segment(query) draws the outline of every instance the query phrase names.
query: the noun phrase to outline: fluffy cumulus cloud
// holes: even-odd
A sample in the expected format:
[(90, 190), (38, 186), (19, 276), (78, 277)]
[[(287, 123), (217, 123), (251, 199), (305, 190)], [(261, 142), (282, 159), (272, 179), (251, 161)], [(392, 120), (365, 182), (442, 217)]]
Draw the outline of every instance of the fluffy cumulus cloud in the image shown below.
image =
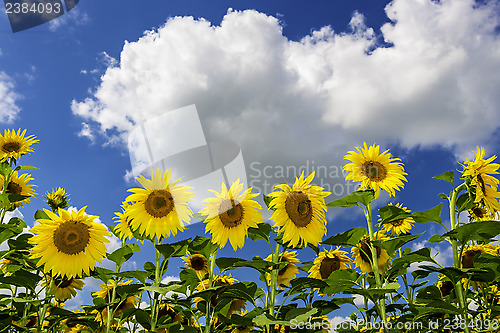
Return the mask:
[(16, 119), (20, 109), (16, 103), (19, 99), (20, 95), (14, 91), (15, 84), (11, 77), (4, 72), (0, 70), (0, 123), (11, 123)]
[(379, 143), (396, 142), (406, 147), (440, 144), (458, 149), (468, 149), (477, 144), (485, 143), (498, 126), (500, 114), (495, 107), (500, 104), (500, 78), (497, 74), (500, 67), (500, 41), (496, 32), (499, 18), (496, 4), (478, 5), (474, 0), (395, 0), (386, 7), (387, 22), (378, 33), (365, 25), (363, 14), (353, 14), (348, 32), (338, 33), (326, 26), (296, 41), (284, 37), (279, 19), (253, 10), (241, 11), (229, 10), (219, 25), (190, 17), (173, 17), (157, 30), (146, 32), (139, 40), (125, 43), (118, 63), (110, 65), (92, 95), (81, 101), (72, 101), (72, 112), (83, 119), (85, 126), (80, 135), (102, 133), (108, 142), (126, 142), (128, 134), (134, 125), (169, 110), (192, 104), (196, 104), (208, 140), (230, 140), (241, 145), (247, 164), (255, 161), (275, 165), (280, 163), (302, 165), (307, 161), (340, 165), (343, 151), (366, 140)]

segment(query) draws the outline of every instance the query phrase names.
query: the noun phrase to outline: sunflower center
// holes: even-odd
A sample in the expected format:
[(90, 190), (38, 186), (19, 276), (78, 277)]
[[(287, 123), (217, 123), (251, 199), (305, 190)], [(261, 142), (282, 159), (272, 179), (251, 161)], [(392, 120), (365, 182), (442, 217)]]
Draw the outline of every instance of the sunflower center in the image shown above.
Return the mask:
[(63, 280), (59, 279), (55, 279), (55, 285), (59, 288), (66, 288), (70, 286), (73, 280), (72, 278), (70, 279), (65, 279)]
[(372, 181), (380, 181), (386, 178), (387, 172), (386, 168), (380, 163), (378, 162), (370, 161), (366, 161), (362, 166), (362, 173)]
[(230, 228), (236, 227), (242, 223), (244, 215), (244, 210), (240, 203), (236, 203), (233, 199), (223, 201), (219, 208), (219, 216), (222, 223), (225, 227)]
[(390, 224), (395, 227), (401, 226), (402, 225), (404, 221), (403, 219), (398, 219), (400, 220), (392, 221), (391, 220)]
[(339, 258), (335, 256), (335, 258), (330, 258), (328, 257), (323, 259), (320, 265), (319, 272), (320, 270), (321, 278), (325, 279), (329, 277), (332, 272), (340, 269), (341, 263), (340, 258)]
[(283, 258), (285, 257), (281, 258), (280, 262), (286, 262), (288, 263), (285, 267), (280, 270), (279, 269), (278, 275), (281, 276), (286, 273), (286, 272), (290, 265), (289, 261), (285, 258)]
[(443, 297), (444, 297), (450, 294), (454, 287), (453, 283), (450, 281), (445, 280), (439, 285), (439, 289), (442, 296)]
[(89, 243), (90, 237), (89, 227), (86, 224), (79, 221), (74, 221), (70, 220), (63, 223), (55, 230), (53, 235), (54, 239), (54, 244), (59, 251), (69, 255), (76, 254), (83, 252)]
[(17, 152), (20, 150), (21, 146), (19, 142), (7, 142), (2, 146), (2, 150), (5, 152)]
[[(370, 244), (371, 244), (369, 240), (365, 240), (361, 245), (360, 256), (363, 261), (367, 263), (371, 263), (371, 255)], [(379, 257), (380, 259), (381, 250), (379, 247), (375, 247), (376, 249), (377, 260)]]
[(191, 258), (191, 263), (190, 263), (193, 270), (195, 270), (199, 271), (203, 270), (205, 266), (205, 262), (204, 258), (200, 257), (195, 257)]
[(289, 217), (294, 224), (298, 227), (305, 227), (311, 222), (313, 213), (311, 202), (309, 199), (308, 195), (300, 191), (296, 191), (288, 195), (285, 202), (285, 209)]
[(174, 210), (174, 200), (169, 190), (163, 189), (158, 190), (153, 190), (149, 195), (146, 200), (144, 205), (147, 213), (152, 216), (156, 218), (160, 218), (165, 217)]
[(480, 207), (477, 207), (473, 208), (473, 214), (478, 218), (484, 218), (486, 214), (486, 209)]
[(463, 254), (461, 263), (463, 268), (474, 268), (474, 265), (473, 260), (475, 255), (483, 252), (479, 250), (468, 250)]
[(22, 193), (22, 187), (18, 184), (13, 182), (9, 182), (8, 186), (7, 184), (7, 188), (6, 192), (11, 194), (15, 194), (18, 195)]

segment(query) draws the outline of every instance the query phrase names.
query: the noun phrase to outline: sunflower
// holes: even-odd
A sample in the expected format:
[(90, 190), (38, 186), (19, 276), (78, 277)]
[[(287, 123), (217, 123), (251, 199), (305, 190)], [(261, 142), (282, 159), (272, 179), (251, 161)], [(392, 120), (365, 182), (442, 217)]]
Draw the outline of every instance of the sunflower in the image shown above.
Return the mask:
[(314, 260), (313, 264), (309, 270), (309, 277), (322, 280), (326, 280), (330, 276), (332, 272), (341, 269), (346, 269), (351, 267), (352, 261), (347, 255), (347, 252), (340, 250), (340, 247), (336, 247), (338, 248), (334, 250), (325, 250), (319, 253)]
[(230, 332), (233, 333), (248, 333), (254, 331), (254, 327), (252, 326), (239, 326), (235, 328)]
[(474, 202), (478, 203), (482, 202), (489, 210), (495, 212), (500, 211), (500, 204), (498, 200), (500, 197), (500, 193), (497, 192), (497, 188), (499, 184), (499, 180), (491, 175), (499, 174), (498, 169), (500, 168), (500, 164), (492, 163), (496, 158), (496, 155), (484, 160), (485, 150), (481, 147), (477, 147), (477, 151), (473, 153), (477, 156), (474, 161), (465, 160), (464, 165), (464, 169), (462, 175), (468, 184), (472, 185), (474, 194)]
[(258, 227), (257, 224), (262, 222), (261, 206), (256, 201), (252, 199), (259, 195), (258, 193), (251, 194), (252, 188), (243, 191), (243, 184), (238, 180), (228, 189), (223, 182), (220, 193), (213, 190), (208, 190), (216, 196), (209, 198), (202, 201), (205, 206), (199, 213), (208, 217), (204, 221), (206, 224), (206, 231), (211, 233), (213, 242), (223, 248), (226, 244), (228, 239), (235, 251), (244, 246), (245, 238), (247, 236), (249, 227)]
[(201, 254), (193, 254), (191, 255), (188, 251), (186, 255), (186, 256), (181, 258), (185, 261), (185, 266), (195, 271), (199, 279), (201, 279), (208, 273), (209, 269), (208, 259), (203, 255)]
[[(54, 279), (54, 284), (51, 289), (49, 293), (54, 296), (57, 301), (63, 302), (77, 295), (77, 290), (82, 290), (84, 284), (83, 280), (74, 278), (62, 278), (58, 277)], [(42, 286), (49, 287), (51, 278), (49, 276), (47, 280), (42, 281)]]
[(445, 275), (441, 275), (438, 280), (437, 285), (438, 290), (439, 288), (440, 293), (443, 298), (449, 295), (453, 291), (454, 287), (453, 283), (449, 280), (448, 279)]
[(178, 185), (179, 179), (171, 182), (172, 172), (171, 168), (162, 174), (159, 168), (152, 172), (151, 179), (147, 179), (141, 175), (135, 179), (145, 188), (135, 188), (127, 190), (134, 193), (125, 198), (127, 202), (134, 202), (129, 208), (130, 226), (132, 230), (139, 230), (140, 233), (151, 239), (155, 238), (159, 240), (163, 237), (169, 237), (171, 234), (176, 235), (178, 230), (184, 231), (184, 224), (189, 222), (192, 212), (188, 204), (192, 199), (193, 193), (186, 191), (192, 187), (184, 185)]
[[(373, 272), (372, 267), (372, 256), (370, 248), (370, 243), (369, 236), (365, 234), (360, 240), (357, 246), (352, 248), (351, 252), (355, 259), (354, 262), (356, 265), (356, 267), (360, 267), (362, 273), (368, 273)], [(385, 249), (375, 246), (376, 250), (377, 260), (379, 273), (380, 272), (384, 271), (390, 259), (388, 254)], [(381, 232), (377, 232), (375, 235), (375, 240), (384, 241), (388, 239), (387, 235)]]
[[(231, 277), (231, 275), (214, 276), (213, 281), (213, 287), (225, 286), (229, 286), (234, 284), (238, 282), (236, 279)], [(241, 299), (233, 299), (230, 306), (227, 314), (227, 318), (230, 318), (233, 313), (241, 311), (245, 308), (245, 301)], [(215, 306), (220, 302), (219, 295), (228, 287), (223, 287), (213, 294), (210, 299), (211, 306), (215, 308)], [(204, 279), (206, 280), (201, 281), (196, 288), (197, 291), (202, 291), (209, 288), (209, 279)], [(199, 302), (204, 301), (204, 299), (196, 296), (194, 300), (197, 308)]]
[(270, 193), (269, 195), (272, 199), (271, 204), (276, 209), (270, 218), (275, 222), (274, 227), (279, 227), (279, 232), (283, 234), (283, 242), (290, 242), (290, 247), (305, 246), (309, 244), (316, 246), (321, 242), (322, 238), (326, 233), (326, 220), (325, 218), (326, 206), (324, 198), (332, 193), (326, 192), (322, 187), (310, 185), (315, 173), (314, 172), (305, 179), (303, 171), (301, 176), (296, 179), (292, 187), (286, 184), (276, 185), (275, 188), (281, 190)]
[(15, 130), (10, 131), (10, 130), (5, 129), (3, 137), (0, 133), (0, 159), (13, 159), (17, 160), (23, 155), (34, 151), (31, 146), (35, 143), (39, 142), (33, 134), (27, 137), (24, 137), (26, 130), (21, 133), (21, 129), (18, 129), (17, 134)]
[(69, 198), (69, 194), (67, 194), (63, 188), (60, 187), (56, 190), (52, 189), (52, 192), (47, 192), (45, 196), (44, 197), (48, 206), (52, 209), (53, 212), (57, 211), (59, 207), (64, 209), (67, 208), (70, 204)]
[(89, 215), (85, 214), (86, 206), (77, 211), (70, 212), (60, 208), (58, 210), (58, 215), (46, 209), (43, 210), (50, 219), (38, 219), (39, 224), (31, 228), (30, 232), (36, 234), (27, 241), (35, 246), (32, 248), (30, 257), (34, 259), (39, 258), (37, 266), (44, 265), (44, 272), (52, 271), (52, 277), (63, 276), (69, 279), (75, 277), (90, 274), (90, 270), (96, 266), (96, 260), (100, 263), (106, 254), (106, 248), (104, 243), (110, 241), (105, 237), (110, 235), (106, 227), (99, 223), (93, 222), (98, 216)]
[[(395, 233), (398, 236), (402, 234), (406, 234), (410, 231), (413, 226), (414, 221), (413, 217), (408, 217), (406, 218), (397, 220), (389, 222), (383, 225), (383, 230), (384, 232), (388, 232), (392, 237)], [(397, 207), (403, 210), (408, 213), (411, 213), (411, 210), (407, 209), (408, 208), (402, 206), (402, 204), (397, 203), (396, 206)], [(389, 206), (393, 206), (392, 203), (389, 203)]]
[[(494, 256), (498, 255), (497, 254), (496, 248), (490, 245), (487, 244), (483, 245), (471, 245), (467, 246), (467, 248), (462, 250), (462, 254), (460, 264), (461, 262), (461, 268), (474, 268), (474, 259), (475, 255), (483, 253), (489, 254)], [(477, 290), (478, 286), (485, 286), (487, 284), (474, 281), (472, 281), (471, 284), (473, 288)], [(467, 279), (464, 279), (464, 285), (467, 281)]]
[[(297, 254), (296, 251), (286, 251), (280, 254), (280, 262), (288, 264), (280, 270), (278, 272), (277, 280), (278, 286), (284, 285), (288, 285), (289, 281), (295, 278), (295, 277), (298, 272), (298, 268), (297, 265), (301, 262), (296, 258)], [(272, 253), (264, 260), (272, 262)], [(269, 274), (267, 278), (270, 282), (270, 278)]]
[[(11, 208), (15, 208), (22, 207), (24, 203), (29, 204), (31, 198), (38, 194), (31, 188), (37, 185), (27, 184), (34, 179), (29, 174), (25, 174), (19, 175), (17, 171), (14, 171), (11, 175), (7, 188), (5, 192), (11, 194), (26, 196), (28, 197), (24, 199), (16, 202), (11, 203)], [(5, 179), (1, 174), (0, 177), (0, 191), (4, 191), (3, 190)]]
[[(123, 212), (115, 212), (115, 219), (117, 224), (114, 229), (114, 231), (118, 236), (118, 237), (124, 241), (128, 238), (130, 240), (135, 236), (131, 228), (131, 222), (132, 218), (130, 216), (130, 208), (132, 204), (128, 202), (123, 202), (121, 206)], [(137, 238), (142, 244), (143, 242), (143, 238)]]
[(364, 148), (356, 147), (357, 152), (353, 151), (349, 151), (343, 158), (351, 162), (344, 166), (344, 170), (350, 173), (346, 176), (346, 180), (361, 181), (361, 189), (374, 189), (376, 198), (380, 195), (380, 189), (387, 191), (391, 197), (395, 195), (395, 190), (401, 190), (404, 186), (403, 181), (407, 181), (405, 177), (404, 165), (401, 163), (399, 158), (391, 158), (391, 154), (387, 150), (379, 154), (380, 146), (374, 144), (368, 148), (365, 141)]
[[(175, 308), (175, 307), (170, 304), (166, 303), (161, 303), (158, 308), (158, 321), (163, 323), (162, 325), (168, 324), (168, 325), (177, 323), (178, 324), (182, 324), (189, 325), (189, 319), (181, 315)], [(157, 333), (168, 333), (170, 328), (159, 328), (154, 331)], [(165, 315), (166, 317), (162, 319)]]
[(291, 332), (291, 328), (292, 327), (279, 324), (275, 324), (274, 327), (275, 332), (280, 333), (287, 333)]
[[(128, 309), (135, 308), (137, 304), (139, 297), (136, 295), (132, 295), (123, 300), (119, 303), (113, 306), (113, 317), (119, 317), (124, 311)], [(111, 301), (111, 296), (115, 283), (111, 279), (107, 284), (100, 284), (101, 290), (93, 293), (92, 292), (92, 296), (98, 298), (103, 298), (106, 304)], [(97, 310), (92, 311), (96, 316), (97, 320), (102, 323), (107, 323), (108, 313), (107, 308), (104, 308), (101, 312), (97, 312)], [(133, 281), (131, 280), (127, 281), (121, 282), (116, 283), (116, 287), (128, 285)]]
[(472, 221), (486, 221), (495, 220), (499, 212), (491, 212), (488, 208), (488, 207), (480, 203), (476, 203), (472, 208), (468, 210), (469, 216), (469, 220)]

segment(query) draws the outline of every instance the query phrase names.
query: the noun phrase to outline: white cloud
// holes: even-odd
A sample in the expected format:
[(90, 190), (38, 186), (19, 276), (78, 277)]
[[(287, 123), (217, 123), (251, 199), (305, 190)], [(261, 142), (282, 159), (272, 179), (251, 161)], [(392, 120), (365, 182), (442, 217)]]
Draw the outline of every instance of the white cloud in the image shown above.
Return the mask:
[(12, 123), (16, 119), (20, 109), (16, 103), (22, 96), (14, 91), (15, 84), (11, 77), (4, 72), (0, 70), (0, 123)]
[[(495, 31), (498, 21), (495, 4), (478, 5), (472, 0), (443, 0), (438, 3), (430, 0), (395, 0), (385, 8), (390, 23), (383, 25), (379, 39), (373, 29), (366, 26), (362, 15), (356, 12), (351, 19), (349, 32), (337, 33), (327, 26), (312, 32), (299, 41), (292, 41), (283, 35), (279, 19), (253, 10), (228, 12), (218, 27), (205, 20), (188, 17), (173, 17), (157, 30), (146, 32), (138, 41), (125, 42), (118, 64), (111, 62), (91, 96), (82, 101), (73, 101), (71, 107), (74, 114), (79, 116), (97, 133), (103, 134), (108, 142), (126, 142), (128, 133), (135, 124), (163, 112), (196, 103), (208, 140), (230, 140), (240, 145), (246, 162), (259, 161), (264, 165), (301, 165), (308, 159), (324, 165), (343, 165), (341, 158), (346, 151), (364, 140), (381, 144), (399, 142), (405, 147), (439, 145), (467, 150), (478, 144), (486, 144), (500, 122), (500, 114), (496, 108), (500, 103), (500, 78), (497, 74), (500, 63), (500, 40)], [(381, 37), (388, 43), (381, 46)]]

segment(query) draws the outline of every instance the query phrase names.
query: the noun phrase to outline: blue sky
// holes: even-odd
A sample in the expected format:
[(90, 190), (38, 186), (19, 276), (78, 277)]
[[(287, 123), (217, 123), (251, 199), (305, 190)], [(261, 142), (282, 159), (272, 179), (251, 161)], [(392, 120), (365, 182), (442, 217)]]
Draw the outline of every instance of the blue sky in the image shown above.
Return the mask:
[[(228, 140), (240, 146), (247, 169), (247, 179), (262, 187), (264, 179), (254, 176), (257, 172), (250, 168), (251, 163), (274, 170), (311, 164), (341, 169), (345, 153), (364, 142), (380, 144), (405, 162), (409, 182), (396, 198), (380, 197), (378, 205), (400, 201), (413, 210), (429, 209), (440, 202), (436, 195), (449, 190), (446, 184), (429, 178), (445, 171), (459, 167), (456, 161), (470, 155), (476, 145), (485, 146), (487, 156), (499, 153), (498, 125), (500, 121), (499, 98), (500, 41), (498, 37), (499, 9), (493, 2), (409, 0), (379, 1), (216, 1), (108, 1), (82, 0), (73, 10), (56, 20), (22, 32), (12, 33), (5, 13), (0, 14), (0, 119), (3, 128), (25, 128), (40, 139), (33, 154), (22, 158), (21, 162), (39, 167), (33, 174), (39, 195), (22, 212), (28, 224), (33, 225), (33, 211), (43, 206), (42, 195), (59, 185), (69, 191), (74, 207), (88, 206), (87, 211), (109, 224), (133, 184), (127, 138), (134, 125), (168, 111), (196, 103), (207, 141)], [(365, 223), (361, 215), (351, 209), (344, 212), (332, 209), (329, 213), (328, 236)], [(235, 254), (228, 245), (222, 252), (223, 256), (251, 257), (260, 253), (262, 244), (249, 244)], [(202, 224), (194, 224), (179, 237), (183, 238), (205, 233)], [(317, 180), (331, 185), (344, 183), (341, 175)], [(145, 250), (133, 259), (139, 268), (151, 251)], [(430, 235), (438, 231), (427, 226), (418, 226)], [(269, 177), (270, 184), (282, 182), (278, 177)], [(169, 275), (177, 274), (175, 261)], [(88, 295), (72, 302), (88, 301)], [(286, 174), (287, 181), (292, 181), (295, 175)], [(303, 259), (312, 260), (312, 250)]]

